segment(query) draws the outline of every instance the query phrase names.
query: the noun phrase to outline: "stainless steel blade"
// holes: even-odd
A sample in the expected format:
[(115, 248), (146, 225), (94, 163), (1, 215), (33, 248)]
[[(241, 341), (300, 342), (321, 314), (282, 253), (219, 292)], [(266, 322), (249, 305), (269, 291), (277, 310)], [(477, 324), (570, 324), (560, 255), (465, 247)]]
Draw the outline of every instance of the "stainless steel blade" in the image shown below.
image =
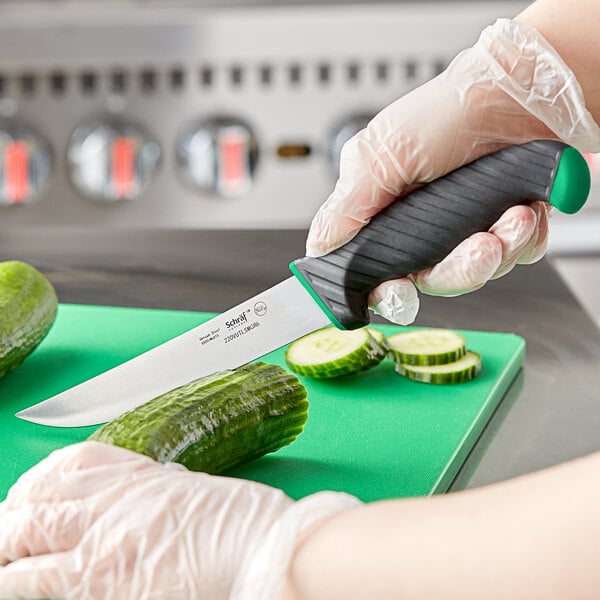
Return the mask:
[(15, 416), (35, 423), (58, 427), (77, 427), (103, 423), (159, 395), (202, 376), (218, 371), (237, 368), (331, 322), (294, 276), (284, 281), (197, 327), (108, 371), (20, 412)]

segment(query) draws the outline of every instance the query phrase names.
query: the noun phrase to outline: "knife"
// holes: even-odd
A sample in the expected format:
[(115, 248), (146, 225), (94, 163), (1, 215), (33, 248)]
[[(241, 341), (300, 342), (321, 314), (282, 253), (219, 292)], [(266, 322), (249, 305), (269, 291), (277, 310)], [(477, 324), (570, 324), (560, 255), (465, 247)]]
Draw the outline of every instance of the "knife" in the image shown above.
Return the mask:
[(168, 391), (213, 372), (237, 368), (318, 329), (331, 324), (343, 329), (353, 329), (369, 325), (367, 294), (382, 281), (405, 276), (436, 264), (462, 241), (475, 232), (487, 230), (510, 206), (544, 200), (562, 212), (572, 214), (583, 206), (590, 191), (590, 173), (585, 159), (577, 150), (560, 142), (538, 140), (526, 144), (508, 147), (474, 161), (420, 188), (383, 210), (349, 242), (331, 253), (319, 258), (302, 257), (290, 263), (291, 277), (195, 328), (91, 379), (18, 413), (19, 418), (47, 426), (74, 427), (104, 423)]

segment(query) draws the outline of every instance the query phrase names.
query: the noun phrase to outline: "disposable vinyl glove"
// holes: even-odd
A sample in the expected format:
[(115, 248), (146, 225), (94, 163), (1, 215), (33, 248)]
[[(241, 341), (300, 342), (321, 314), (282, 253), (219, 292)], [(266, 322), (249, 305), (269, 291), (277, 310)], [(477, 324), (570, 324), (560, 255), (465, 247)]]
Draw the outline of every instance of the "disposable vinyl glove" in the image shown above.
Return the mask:
[[(586, 109), (582, 91), (572, 72), (546, 40), (533, 28), (512, 20), (501, 19), (484, 30), (476, 44), (458, 55), (445, 72), (396, 101), (376, 115), (367, 127), (345, 144), (341, 152), (340, 174), (334, 190), (313, 219), (307, 240), (307, 256), (321, 256), (346, 243), (377, 213), (400, 196), (461, 166), (500, 148), (537, 139), (559, 139), (583, 151), (600, 152), (600, 129)], [(403, 280), (387, 282), (372, 292), (368, 301), (373, 310), (394, 322), (407, 325), (414, 320), (418, 310), (417, 288), (431, 295), (452, 296), (479, 289), (488, 281), (509, 272), (515, 265), (535, 262), (544, 255), (548, 237), (548, 205), (544, 202), (510, 208), (489, 231), (476, 234), (462, 243), (439, 264)]]
[(88, 600), (182, 600), (269, 599), (278, 598), (297, 537), (315, 522), (359, 504), (358, 500), (343, 493), (321, 492), (294, 502), (281, 491), (255, 482), (191, 472), (180, 465), (163, 465), (135, 452), (95, 442), (83, 442), (55, 452), (21, 477), (0, 507), (0, 598), (42, 598)]

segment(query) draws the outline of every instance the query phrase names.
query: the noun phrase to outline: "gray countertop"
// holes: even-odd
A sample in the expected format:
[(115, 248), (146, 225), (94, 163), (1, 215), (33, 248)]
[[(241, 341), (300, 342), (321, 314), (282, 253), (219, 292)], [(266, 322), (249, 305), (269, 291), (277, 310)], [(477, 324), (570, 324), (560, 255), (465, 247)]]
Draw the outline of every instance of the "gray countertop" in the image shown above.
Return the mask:
[[(600, 331), (580, 305), (549, 262), (545, 260), (535, 265), (517, 268), (511, 273), (474, 293), (450, 299), (421, 296), (422, 307), (416, 325), (512, 332), (525, 337), (527, 348), (524, 366), (453, 484), (453, 489), (477, 486), (515, 476), (600, 449)], [(222, 311), (288, 276), (287, 262), (303, 254), (305, 231), (112, 231), (31, 230), (3, 234), (0, 240), (1, 260), (20, 259), (35, 265), (51, 279), (62, 302), (208, 311)]]

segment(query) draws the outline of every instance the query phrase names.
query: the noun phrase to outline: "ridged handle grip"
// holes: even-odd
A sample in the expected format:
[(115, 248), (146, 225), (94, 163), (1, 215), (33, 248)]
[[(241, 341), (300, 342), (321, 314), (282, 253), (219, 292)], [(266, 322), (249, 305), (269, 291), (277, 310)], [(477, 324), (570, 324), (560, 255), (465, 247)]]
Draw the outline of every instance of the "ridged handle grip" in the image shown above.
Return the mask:
[(393, 203), (377, 215), (349, 242), (337, 250), (320, 258), (303, 257), (289, 266), (337, 326), (346, 329), (354, 329), (369, 324), (367, 300), (369, 292), (383, 281), (403, 277), (437, 264), (462, 241), (474, 233), (488, 230), (508, 208), (514, 205), (547, 200), (564, 212), (575, 212), (583, 205), (589, 191), (589, 171), (583, 157), (574, 149), (560, 142), (539, 140), (518, 146), (512, 146), (481, 158), (450, 173), (414, 191), (403, 199)]

